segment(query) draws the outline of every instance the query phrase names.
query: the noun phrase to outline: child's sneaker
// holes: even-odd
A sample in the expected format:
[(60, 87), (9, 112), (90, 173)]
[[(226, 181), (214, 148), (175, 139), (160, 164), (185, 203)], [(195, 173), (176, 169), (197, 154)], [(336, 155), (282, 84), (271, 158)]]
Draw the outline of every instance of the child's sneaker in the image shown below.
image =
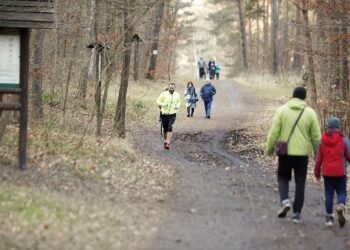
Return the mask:
[(289, 199), (286, 199), (282, 201), (282, 207), (278, 212), (278, 218), (285, 218), (287, 214), (291, 207), (291, 205)]
[(334, 224), (334, 215), (332, 214), (327, 214), (325, 217), (325, 226), (330, 227), (332, 227)]
[(293, 223), (296, 224), (300, 224), (302, 222), (300, 213), (294, 213), (292, 219)]
[(337, 208), (336, 207), (336, 211), (338, 215), (338, 219), (340, 227), (343, 227), (344, 226), (346, 222), (345, 213), (345, 205), (343, 204), (339, 204)]

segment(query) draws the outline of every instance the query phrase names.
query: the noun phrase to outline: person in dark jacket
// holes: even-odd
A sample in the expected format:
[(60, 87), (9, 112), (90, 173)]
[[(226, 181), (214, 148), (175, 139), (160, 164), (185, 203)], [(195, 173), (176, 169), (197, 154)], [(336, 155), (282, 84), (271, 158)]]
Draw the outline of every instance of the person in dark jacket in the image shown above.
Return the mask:
[(198, 99), (197, 95), (196, 90), (192, 82), (190, 82), (192, 81), (188, 82), (187, 87), (184, 94), (185, 94), (186, 105), (187, 109), (187, 117), (193, 117), (195, 106), (196, 108), (196, 103), (198, 100)]
[(204, 103), (206, 118), (210, 119), (211, 113), (211, 109), (213, 98), (213, 97), (216, 93), (216, 89), (215, 88), (207, 78), (205, 82), (205, 83), (202, 87), (200, 93), (200, 95)]
[(206, 74), (206, 64), (205, 60), (201, 57), (197, 64), (197, 65), (199, 69), (199, 75), (200, 79), (204, 79)]
[(214, 80), (215, 79), (215, 75), (216, 65), (214, 59), (211, 59), (208, 63), (208, 72), (210, 79), (210, 80)]
[(334, 215), (333, 214), (333, 202), (334, 192), (337, 192), (338, 204), (336, 210), (338, 217), (340, 227), (343, 227), (346, 222), (345, 214), (346, 194), (346, 183), (347, 179), (346, 175), (347, 171), (347, 162), (350, 162), (350, 141), (348, 137), (344, 136), (340, 130), (340, 120), (335, 117), (329, 119), (328, 123), (327, 130), (322, 136), (321, 143), (319, 146), (315, 168), (315, 177), (320, 180), (321, 172), (324, 179), (325, 196), (326, 218), (325, 226), (333, 226)]

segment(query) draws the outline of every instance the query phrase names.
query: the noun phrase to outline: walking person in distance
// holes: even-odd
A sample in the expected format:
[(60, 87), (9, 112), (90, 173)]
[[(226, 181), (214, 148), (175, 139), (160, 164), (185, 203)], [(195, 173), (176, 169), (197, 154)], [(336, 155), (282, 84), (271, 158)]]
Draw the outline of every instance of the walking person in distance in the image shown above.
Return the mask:
[(190, 82), (192, 81), (188, 82), (187, 87), (184, 94), (185, 94), (186, 105), (187, 111), (187, 117), (193, 117), (194, 112), (196, 105), (197, 100), (198, 102), (198, 97), (196, 91), (196, 90), (192, 82)]
[(200, 93), (200, 95), (204, 103), (205, 110), (205, 114), (206, 118), (210, 119), (211, 115), (211, 109), (213, 100), (213, 96), (216, 94), (216, 90), (214, 86), (214, 84), (213, 86), (208, 78), (207, 80), (206, 78), (205, 83), (202, 87)]
[(200, 79), (204, 79), (206, 74), (205, 69), (206, 71), (206, 64), (205, 60), (201, 57), (198, 62), (197, 65), (197, 66), (199, 70), (199, 77)]

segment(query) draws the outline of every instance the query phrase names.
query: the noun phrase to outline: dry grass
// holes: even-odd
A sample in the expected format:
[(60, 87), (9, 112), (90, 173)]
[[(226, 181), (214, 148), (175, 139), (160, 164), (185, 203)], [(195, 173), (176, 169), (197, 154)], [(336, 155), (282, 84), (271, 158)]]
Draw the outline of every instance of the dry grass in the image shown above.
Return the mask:
[[(28, 146), (28, 157), (29, 169), (23, 172), (17, 169), (17, 149), (18, 129), (16, 123), (12, 123), (8, 128), (0, 149), (0, 178), (2, 183), (0, 187), (0, 249), (137, 249), (145, 245), (157, 231), (157, 225), (166, 214), (160, 203), (167, 199), (169, 193), (173, 188), (173, 170), (159, 163), (152, 162), (133, 150), (132, 139), (133, 128), (140, 125), (148, 126), (157, 121), (158, 111), (155, 100), (165, 83), (156, 83), (146, 82), (142, 84), (131, 83), (128, 95), (127, 139), (120, 139), (113, 135), (113, 119), (116, 105), (115, 88), (111, 88), (103, 126), (103, 137), (96, 139), (95, 134), (95, 119), (90, 119), (93, 108), (93, 96), (89, 96), (86, 102), (70, 98), (66, 120), (63, 119), (60, 104), (52, 105), (47, 101), (45, 107), (45, 121), (40, 124), (31, 123), (29, 127)], [(59, 102), (59, 98), (45, 95), (46, 100)]]

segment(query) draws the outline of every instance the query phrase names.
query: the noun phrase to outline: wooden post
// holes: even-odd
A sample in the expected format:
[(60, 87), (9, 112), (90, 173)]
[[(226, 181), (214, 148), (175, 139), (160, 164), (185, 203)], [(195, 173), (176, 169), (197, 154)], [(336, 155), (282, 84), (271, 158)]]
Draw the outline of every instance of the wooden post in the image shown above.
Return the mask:
[(27, 159), (26, 155), (27, 137), (28, 112), (28, 92), (29, 56), (30, 29), (22, 28), (20, 31), (20, 84), (22, 91), (20, 98), (21, 107), (20, 112), (20, 120), (19, 143), (19, 166), (21, 170), (27, 169)]

